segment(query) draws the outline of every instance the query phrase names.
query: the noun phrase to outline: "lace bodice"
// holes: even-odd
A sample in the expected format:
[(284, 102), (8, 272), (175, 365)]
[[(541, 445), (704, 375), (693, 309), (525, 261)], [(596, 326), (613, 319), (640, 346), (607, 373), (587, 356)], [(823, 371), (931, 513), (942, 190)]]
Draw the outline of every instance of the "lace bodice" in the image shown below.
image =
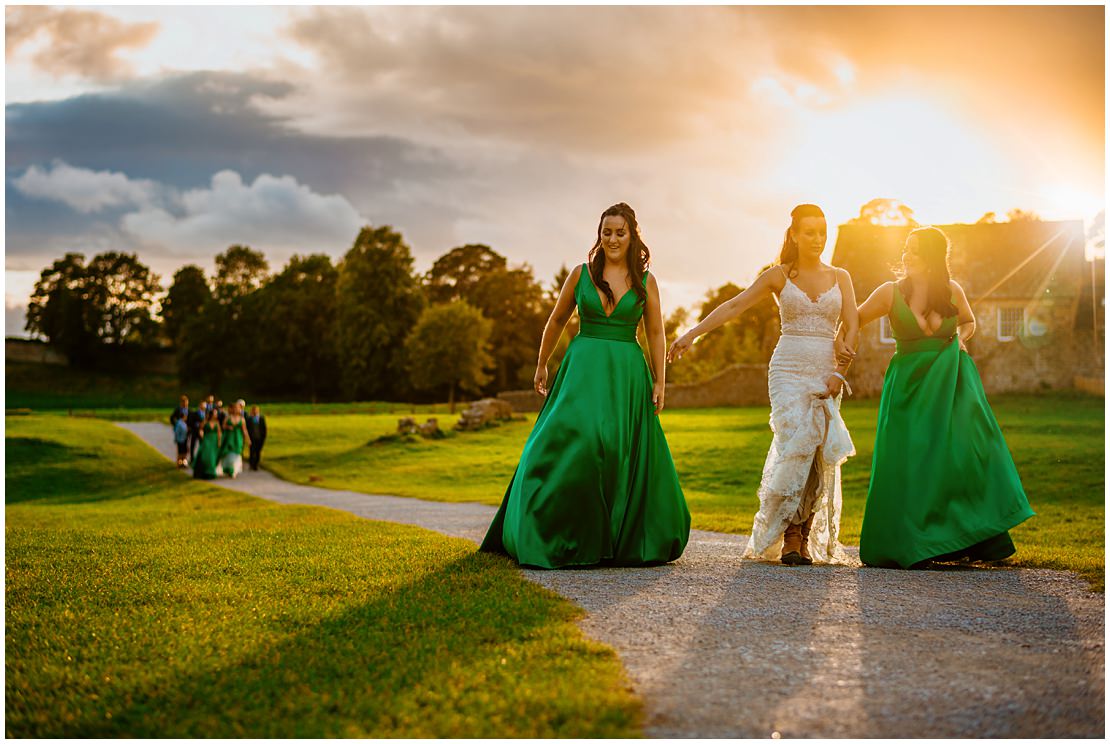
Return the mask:
[(835, 337), (842, 306), (842, 299), (838, 281), (815, 301), (787, 277), (785, 285), (779, 296), (781, 331), (783, 335), (824, 337), (831, 339)]

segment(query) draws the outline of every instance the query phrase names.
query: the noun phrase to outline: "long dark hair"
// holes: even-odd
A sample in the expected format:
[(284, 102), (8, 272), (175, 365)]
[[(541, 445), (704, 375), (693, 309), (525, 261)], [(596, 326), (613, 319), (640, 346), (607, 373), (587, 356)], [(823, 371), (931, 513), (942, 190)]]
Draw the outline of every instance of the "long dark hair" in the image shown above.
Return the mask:
[(798, 245), (790, 233), (797, 230), (802, 219), (810, 217), (816, 217), (825, 218), (825, 213), (815, 204), (799, 204), (791, 212), (791, 225), (786, 229), (783, 245), (779, 255), (778, 264), (787, 267), (788, 276), (794, 276), (797, 272), (797, 264), (799, 252)]
[[(927, 297), (925, 315), (932, 311), (945, 318), (957, 315), (957, 310), (952, 301), (952, 294), (948, 261), (950, 254), (950, 241), (943, 231), (935, 227), (923, 227), (911, 231), (907, 239), (916, 236), (918, 248), (917, 253), (926, 265), (927, 287)], [(913, 286), (904, 275), (898, 283), (906, 302), (910, 301)]]
[(638, 304), (646, 304), (647, 295), (643, 282), (643, 276), (650, 264), (650, 250), (642, 240), (639, 227), (634, 210), (627, 204), (622, 202), (609, 207), (602, 213), (597, 230), (597, 238), (588, 255), (588, 267), (594, 283), (606, 297), (611, 308), (615, 303), (613, 292), (604, 278), (605, 254), (601, 247), (602, 243), (601, 233), (604, 219), (610, 216), (619, 216), (625, 219), (630, 235), (630, 241), (626, 256), (627, 271), (632, 281), (631, 290), (636, 293)]

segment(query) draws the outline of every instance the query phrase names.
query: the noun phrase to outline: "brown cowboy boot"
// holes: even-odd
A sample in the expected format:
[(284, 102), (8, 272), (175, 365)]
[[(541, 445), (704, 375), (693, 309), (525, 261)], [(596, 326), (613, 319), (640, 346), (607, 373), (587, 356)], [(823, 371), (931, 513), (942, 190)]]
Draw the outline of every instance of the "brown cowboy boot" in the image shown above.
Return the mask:
[(808, 546), (808, 540), (814, 516), (812, 513), (800, 526), (800, 536), (801, 538), (799, 551), (800, 555), (799, 563), (803, 565), (810, 565), (813, 563)]
[(798, 565), (801, 561), (801, 526), (797, 524), (789, 524), (784, 533), (784, 540), (782, 552), (781, 563), (788, 565)]

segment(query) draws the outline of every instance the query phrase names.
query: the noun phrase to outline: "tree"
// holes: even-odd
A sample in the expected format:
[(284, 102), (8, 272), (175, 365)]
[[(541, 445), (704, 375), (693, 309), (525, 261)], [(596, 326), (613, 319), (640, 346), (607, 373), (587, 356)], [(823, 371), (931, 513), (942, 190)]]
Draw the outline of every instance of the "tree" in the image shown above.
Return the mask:
[(306, 393), (314, 403), (320, 395), (333, 396), (338, 390), (338, 354), (336, 344), (336, 285), (338, 272), (327, 255), (316, 254), (303, 257), (294, 255), (284, 269), (259, 290), (247, 297), (247, 315), (259, 318), (257, 353), (252, 365), (255, 370), (252, 378), (260, 392), (289, 393)]
[(44, 337), (66, 355), (71, 365), (83, 366), (89, 363), (95, 349), (96, 339), (91, 327), (86, 294), (87, 272), (84, 262), (84, 255), (79, 253), (69, 253), (42, 271), (30, 299), (26, 315), (25, 330), (32, 334)]
[(336, 324), (342, 388), (351, 399), (369, 399), (376, 396), (394, 395), (404, 390), (404, 340), (417, 320), (425, 302), (422, 287), (412, 273), (413, 255), (400, 234), (387, 225), (379, 228), (364, 227), (360, 232), (339, 266), (336, 286), (337, 300)]
[(214, 297), (221, 303), (229, 304), (261, 287), (267, 278), (269, 267), (264, 254), (242, 245), (233, 245), (215, 258), (216, 272)]
[(468, 244), (453, 249), (436, 260), (425, 277), (425, 283), (430, 303), (446, 303), (473, 296), (475, 288), (482, 282), (484, 278), (495, 272), (506, 270), (507, 260), (488, 246), (480, 244)]
[(158, 325), (151, 313), (155, 296), (162, 291), (158, 277), (132, 253), (107, 252), (96, 256), (89, 263), (86, 274), (87, 297), (96, 335), (101, 341), (114, 346), (130, 343), (141, 345), (154, 343), (158, 334)]
[(431, 302), (441, 303), (465, 301), (480, 310), (492, 323), (491, 338), (495, 371), (492, 381), (494, 389), (503, 389), (531, 381), (530, 363), (534, 360), (545, 317), (545, 294), (527, 264), (517, 268), (509, 268), (506, 259), (488, 246), (477, 244), (470, 244), (453, 249), (436, 261), (424, 279)]
[(432, 305), (424, 311), (406, 341), (407, 358), (410, 378), (414, 387), (423, 390), (431, 390), (446, 387), (451, 413), (455, 412), (455, 388), (476, 393), (489, 379), (483, 370), (492, 362), (487, 350), (492, 324), (481, 312), (464, 301), (456, 301), (448, 304)]
[(1018, 208), (1007, 211), (1007, 220), (1012, 223), (1021, 222), (1026, 222), (1041, 221), (1042, 218), (1034, 212), (1030, 210), (1025, 210)]
[(176, 347), (179, 343), (186, 320), (200, 312), (205, 303), (211, 299), (212, 294), (201, 268), (194, 265), (187, 265), (177, 270), (174, 275), (172, 284), (162, 305), (161, 312), (164, 334)]
[(876, 198), (862, 206), (858, 217), (850, 220), (848, 224), (860, 224), (890, 226), (908, 226), (915, 227), (919, 224), (914, 217), (914, 210), (897, 199)]
[(70, 253), (41, 272), (28, 308), (25, 330), (44, 337), (63, 352), (74, 367), (90, 366), (97, 362), (105, 346), (140, 345), (154, 342), (158, 328), (151, 312), (155, 294), (161, 291), (157, 277), (132, 254), (107, 252), (96, 256), (85, 266), (83, 254)]

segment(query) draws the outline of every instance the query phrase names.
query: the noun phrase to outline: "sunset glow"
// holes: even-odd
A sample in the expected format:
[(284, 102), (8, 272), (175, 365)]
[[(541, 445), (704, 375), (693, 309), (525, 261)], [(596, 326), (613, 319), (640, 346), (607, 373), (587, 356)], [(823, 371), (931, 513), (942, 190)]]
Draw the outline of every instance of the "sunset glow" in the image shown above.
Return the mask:
[[(166, 279), (185, 262), (203, 266), (232, 242), (253, 245), (278, 268), (296, 251), (342, 255), (359, 224), (394, 224), (410, 242), (420, 270), (453, 246), (482, 241), (547, 281), (562, 264), (581, 262), (601, 210), (615, 201), (629, 201), (640, 215), (667, 306), (689, 305), (726, 280), (744, 284), (776, 254), (790, 209), (799, 202), (818, 202), (830, 217), (829, 257), (837, 228), (877, 196), (902, 201), (925, 223), (974, 222), (988, 212), (1031, 211), (1044, 218), (1092, 221), (1104, 205), (1104, 44), (1102, 7), (685, 7), (75, 7), (8, 7), (6, 330), (19, 333), (22, 308), (40, 268), (67, 251), (134, 250)], [(114, 195), (92, 208), (82, 201), (85, 188)]]

